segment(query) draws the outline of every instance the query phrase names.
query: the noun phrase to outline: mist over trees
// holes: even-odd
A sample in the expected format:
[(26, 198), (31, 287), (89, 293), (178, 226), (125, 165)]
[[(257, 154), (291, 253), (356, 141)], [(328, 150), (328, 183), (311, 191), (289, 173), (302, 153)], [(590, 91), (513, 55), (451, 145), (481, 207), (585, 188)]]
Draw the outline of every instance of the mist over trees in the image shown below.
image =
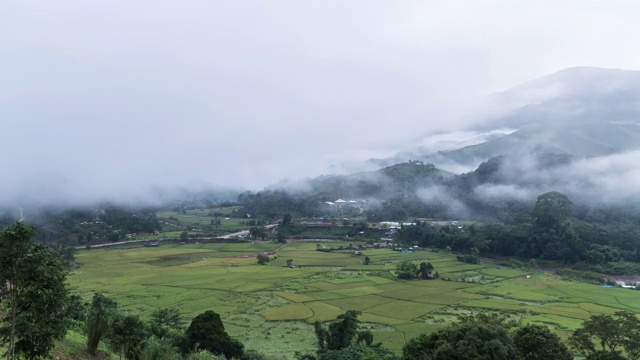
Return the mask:
[[(615, 274), (632, 273), (636, 267), (629, 263), (640, 262), (640, 254), (637, 250), (640, 246), (640, 211), (633, 201), (613, 201), (614, 197), (602, 198), (597, 190), (587, 183), (584, 188), (570, 184), (584, 181), (584, 175), (568, 173), (574, 163), (570, 156), (543, 152), (524, 158), (505, 156), (493, 158), (481, 164), (475, 171), (460, 175), (443, 172), (431, 165), (417, 161), (395, 165), (376, 172), (337, 177), (323, 177), (309, 181), (310, 186), (305, 193), (289, 193), (285, 189), (243, 194), (239, 199), (239, 205), (256, 217), (281, 218), (284, 213), (316, 218), (340, 218), (344, 216), (365, 216), (369, 222), (390, 221), (409, 222), (415, 224), (402, 226), (393, 239), (403, 244), (445, 249), (482, 256), (514, 256), (525, 259), (540, 259), (561, 261), (566, 264), (576, 264), (582, 269)], [(429, 222), (415, 222), (416, 218), (436, 220), (475, 220), (474, 225), (460, 226), (452, 225), (434, 226)], [(338, 198), (359, 200), (357, 205), (330, 205)], [(357, 197), (366, 194), (366, 198)]]
[(358, 205), (370, 221), (394, 221), (419, 218), (494, 221), (510, 224), (521, 223), (528, 220), (538, 195), (554, 191), (568, 196), (574, 204), (572, 216), (584, 221), (606, 224), (640, 221), (640, 208), (628, 199), (637, 197), (633, 183), (628, 196), (624, 196), (624, 188), (615, 189), (605, 188), (603, 184), (617, 181), (615, 173), (595, 174), (588, 172), (582, 162), (578, 162), (569, 155), (546, 152), (534, 152), (521, 155), (508, 155), (492, 158), (482, 163), (472, 172), (457, 175), (438, 169), (431, 164), (415, 161), (393, 165), (377, 171), (360, 173), (347, 176), (324, 176), (309, 180), (305, 191), (290, 191), (286, 188), (272, 189), (254, 193), (249, 192), (239, 195), (238, 202), (249, 214), (275, 219), (286, 213), (312, 217), (330, 216), (340, 214), (349, 215), (355, 208), (347, 206), (337, 208), (325, 205), (338, 199), (353, 199), (367, 201), (366, 205)]

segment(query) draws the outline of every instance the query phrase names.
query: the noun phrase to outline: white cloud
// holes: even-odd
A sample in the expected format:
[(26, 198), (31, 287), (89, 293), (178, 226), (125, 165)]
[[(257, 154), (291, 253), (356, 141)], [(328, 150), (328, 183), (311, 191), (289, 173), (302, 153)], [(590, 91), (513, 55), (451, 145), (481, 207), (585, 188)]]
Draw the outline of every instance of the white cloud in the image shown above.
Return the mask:
[[(20, 193), (32, 198), (59, 199), (78, 193), (89, 199), (136, 193), (155, 186), (168, 187), (201, 182), (258, 189), (283, 178), (302, 178), (326, 172), (337, 158), (358, 158), (403, 142), (430, 131), (459, 128), (475, 119), (469, 111), (473, 96), (496, 91), (571, 65), (637, 68), (640, 61), (640, 28), (635, 15), (640, 8), (635, 2), (568, 1), (558, 2), (466, 1), (442, 2), (333, 1), (313, 2), (285, 1), (226, 2), (222, 1), (117, 0), (105, 2), (12, 0), (0, 3), (0, 147), (4, 168), (0, 200), (15, 199)], [(25, 179), (44, 181), (47, 186), (31, 186)], [(50, 181), (57, 176), (68, 180)]]

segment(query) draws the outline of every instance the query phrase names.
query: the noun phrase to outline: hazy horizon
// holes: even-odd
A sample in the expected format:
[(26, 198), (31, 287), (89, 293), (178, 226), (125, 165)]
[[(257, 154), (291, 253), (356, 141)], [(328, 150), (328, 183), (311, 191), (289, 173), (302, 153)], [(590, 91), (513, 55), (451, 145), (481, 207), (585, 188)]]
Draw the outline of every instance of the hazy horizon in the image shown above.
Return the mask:
[[(444, 131), (458, 131), (461, 143), (474, 138), (467, 128), (477, 120), (474, 110), (485, 96), (569, 67), (586, 66), (640, 70), (640, 28), (635, 17), (640, 7), (636, 2), (567, 1), (563, 2), (460, 1), (446, 2), (323, 1), (319, 2), (279, 1), (226, 2), (220, 1), (114, 1), (99, 3), (63, 0), (55, 2), (33, 1), (6, 1), (0, 4), (0, 145), (5, 170), (0, 182), (0, 203), (30, 201), (79, 203), (104, 199), (145, 201), (160, 189), (222, 187), (257, 190), (286, 178), (297, 179), (325, 174), (337, 168), (333, 165), (392, 155), (413, 146), (428, 146), (420, 139), (435, 138)], [(457, 141), (443, 136), (448, 143)]]

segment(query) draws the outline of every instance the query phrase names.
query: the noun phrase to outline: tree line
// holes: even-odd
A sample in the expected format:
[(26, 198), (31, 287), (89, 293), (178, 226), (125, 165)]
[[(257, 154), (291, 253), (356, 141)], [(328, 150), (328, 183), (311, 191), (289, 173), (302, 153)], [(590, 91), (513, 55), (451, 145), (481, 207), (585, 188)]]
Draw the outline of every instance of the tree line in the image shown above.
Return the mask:
[[(219, 314), (211, 310), (206, 310), (192, 319), (186, 329), (182, 314), (175, 308), (158, 309), (146, 323), (138, 315), (120, 311), (116, 302), (99, 292), (86, 305), (78, 295), (71, 294), (66, 282), (69, 266), (56, 251), (40, 243), (34, 242), (35, 228), (16, 222), (0, 231), (0, 277), (2, 297), (1, 305), (0, 344), (6, 347), (6, 359), (44, 359), (50, 357), (57, 341), (64, 338), (68, 330), (74, 328), (85, 334), (87, 354), (97, 355), (99, 346), (102, 342), (121, 358), (135, 360), (223, 359), (260, 360), (266, 357), (255, 350), (245, 350), (244, 345), (227, 334)], [(565, 344), (545, 326), (531, 324), (523, 326), (508, 316), (490, 313), (459, 317), (458, 321), (429, 334), (422, 334), (408, 341), (399, 356), (374, 340), (374, 335), (358, 319), (359, 311), (349, 310), (327, 324), (316, 322), (313, 327), (318, 347), (294, 355), (299, 360), (415, 360), (474, 359), (501, 360), (572, 359), (572, 351), (591, 360), (640, 359), (640, 321), (636, 314), (623, 311), (611, 315), (594, 314), (574, 331)], [(427, 278), (434, 268), (427, 262), (419, 266), (407, 262), (399, 264), (399, 273), (405, 272), (407, 277)]]
[(602, 226), (582, 222), (572, 217), (573, 205), (569, 197), (557, 192), (549, 192), (539, 196), (534, 207), (526, 221), (515, 225), (507, 225), (500, 223), (475, 224), (467, 226), (433, 226), (427, 222), (402, 227), (395, 235), (395, 240), (402, 243), (449, 250), (464, 253), (504, 256), (514, 256), (527, 259), (541, 259), (562, 261), (566, 264), (579, 264), (584, 268), (608, 273), (637, 272), (638, 266), (629, 265), (621, 266), (624, 262), (640, 262), (640, 257), (637, 228), (630, 226)]

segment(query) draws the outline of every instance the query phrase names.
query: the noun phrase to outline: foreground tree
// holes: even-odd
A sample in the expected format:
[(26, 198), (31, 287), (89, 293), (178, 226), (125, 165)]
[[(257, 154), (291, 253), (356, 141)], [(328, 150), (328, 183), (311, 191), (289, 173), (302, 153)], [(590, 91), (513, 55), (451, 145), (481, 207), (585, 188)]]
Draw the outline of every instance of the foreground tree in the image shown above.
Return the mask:
[(146, 340), (142, 349), (139, 355), (139, 360), (179, 360), (183, 359), (176, 347), (174, 347), (170, 340), (163, 338), (159, 338), (152, 336)]
[(124, 357), (127, 360), (137, 359), (139, 356), (143, 347), (144, 342), (148, 338), (148, 334), (146, 333), (144, 324), (137, 315), (127, 315), (125, 316), (119, 316), (115, 318), (108, 331), (106, 337), (112, 350)]
[(447, 327), (429, 335), (423, 334), (416, 338), (410, 340), (403, 348), (403, 360), (473, 360), (477, 359), (488, 360), (506, 360), (519, 359), (512, 339), (504, 328), (500, 326), (490, 325), (486, 326), (478, 323), (470, 323), (468, 324), (458, 324)]
[(397, 360), (400, 358), (390, 350), (378, 345), (372, 346), (368, 346), (360, 344), (356, 344), (340, 350), (329, 350), (319, 354), (316, 360), (392, 360)]
[(162, 326), (170, 328), (170, 329), (179, 330), (183, 328), (185, 322), (182, 320), (182, 316), (180, 312), (177, 308), (173, 307), (171, 308), (165, 308), (159, 309), (155, 311), (151, 314), (152, 323), (158, 326)]
[[(592, 315), (588, 320), (584, 321), (582, 327), (576, 330), (569, 339), (569, 345), (588, 359), (611, 359), (624, 358), (621, 354), (623, 348), (627, 358), (634, 360), (640, 359), (640, 322), (634, 313), (623, 311), (619, 311), (613, 315)], [(600, 349), (595, 345), (600, 343)]]
[(159, 339), (170, 342), (174, 346), (178, 348), (183, 348), (186, 341), (186, 338), (184, 334), (184, 321), (182, 320), (182, 316), (178, 309), (174, 308), (163, 308), (157, 310), (152, 313), (148, 328), (152, 335)]
[(338, 316), (335, 322), (331, 323), (326, 330), (317, 320), (314, 325), (318, 343), (318, 347), (320, 351), (327, 350), (339, 350), (348, 347), (355, 339), (360, 327), (360, 322), (356, 317), (361, 313), (354, 310), (350, 310)]
[(221, 354), (228, 358), (242, 358), (244, 351), (244, 346), (238, 341), (230, 337), (226, 332), (223, 324), (219, 315), (213, 311), (209, 310), (194, 318), (186, 332), (188, 342), (189, 350), (205, 350), (215, 354)]
[[(340, 315), (326, 328), (316, 321), (314, 325), (318, 343), (317, 360), (352, 360), (367, 359), (372, 360), (383, 359), (387, 360), (398, 359), (393, 352), (383, 347), (381, 343), (373, 344), (373, 335), (370, 331), (360, 330), (360, 322), (357, 318), (360, 312), (354, 310), (350, 310)], [(307, 355), (307, 360), (315, 357)]]
[(47, 357), (54, 346), (54, 341), (63, 337), (70, 324), (67, 308), (68, 290), (66, 286), (67, 264), (57, 253), (43, 244), (35, 244), (31, 240), (35, 234), (35, 228), (26, 226), (19, 221), (5, 228), (0, 232), (0, 280), (3, 292), (6, 296), (7, 311), (3, 315), (0, 331), (0, 341), (7, 346), (7, 359), (14, 359), (19, 356), (29, 359)]
[(573, 356), (557, 335), (553, 334), (546, 326), (534, 325), (528, 325), (517, 330), (513, 336), (515, 345), (523, 360), (545, 360), (549, 359), (566, 360), (572, 360)]
[(88, 310), (86, 322), (87, 334), (87, 351), (90, 355), (95, 356), (100, 341), (107, 333), (117, 315), (117, 304), (112, 300), (99, 293), (95, 293), (93, 297), (92, 302)]

